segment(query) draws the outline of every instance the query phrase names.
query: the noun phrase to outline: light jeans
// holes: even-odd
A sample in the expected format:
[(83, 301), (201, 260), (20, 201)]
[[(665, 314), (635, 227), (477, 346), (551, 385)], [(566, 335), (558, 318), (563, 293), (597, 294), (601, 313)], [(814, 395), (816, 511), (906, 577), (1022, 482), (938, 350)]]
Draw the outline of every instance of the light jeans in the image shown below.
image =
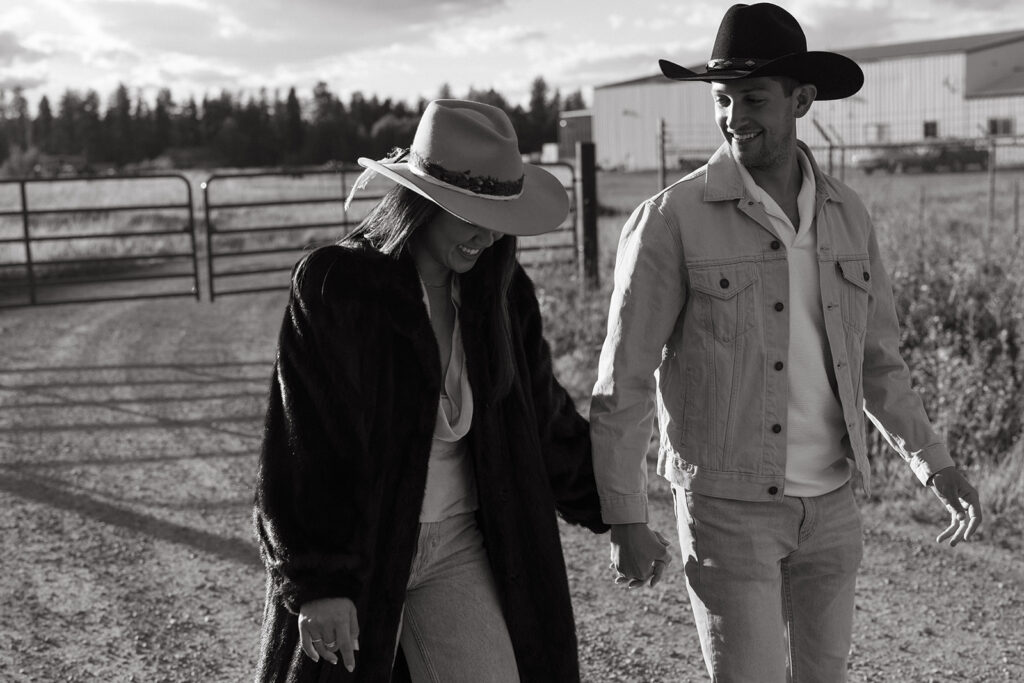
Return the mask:
[(400, 642), (414, 683), (517, 683), (519, 679), (516, 661), (484, 544), (474, 513), (465, 513), (441, 521), (421, 524), (417, 551), (412, 567), (406, 595), (400, 632)]
[(709, 497), (673, 486), (684, 571), (705, 662), (712, 680), (721, 683), (778, 683), (835, 683), (845, 681), (852, 630), (856, 573), (863, 554), (862, 522), (849, 482), (831, 493), (811, 498), (784, 497), (781, 502), (751, 502)]

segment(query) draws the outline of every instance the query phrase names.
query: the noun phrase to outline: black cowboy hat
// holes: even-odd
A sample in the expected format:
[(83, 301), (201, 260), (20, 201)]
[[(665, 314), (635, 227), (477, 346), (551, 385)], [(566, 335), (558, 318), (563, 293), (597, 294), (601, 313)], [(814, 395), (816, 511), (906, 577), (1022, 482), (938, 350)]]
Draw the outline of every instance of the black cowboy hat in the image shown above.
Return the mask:
[(737, 4), (728, 9), (721, 22), (711, 56), (704, 71), (696, 72), (666, 60), (658, 60), (664, 75), (673, 80), (710, 82), (769, 76), (786, 76), (817, 86), (817, 100), (839, 99), (851, 96), (861, 88), (864, 78), (860, 67), (852, 60), (837, 53), (807, 50), (805, 35), (796, 19), (784, 9), (771, 3), (760, 3), (752, 5)]

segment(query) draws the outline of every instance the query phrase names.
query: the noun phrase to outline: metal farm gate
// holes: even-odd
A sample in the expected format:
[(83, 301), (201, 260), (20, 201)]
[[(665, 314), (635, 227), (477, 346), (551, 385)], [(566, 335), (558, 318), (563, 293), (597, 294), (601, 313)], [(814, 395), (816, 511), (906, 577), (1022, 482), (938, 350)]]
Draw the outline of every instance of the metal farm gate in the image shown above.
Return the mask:
[[(207, 266), (210, 300), (225, 296), (286, 289), (293, 264), (308, 250), (334, 242), (353, 230), (382, 195), (378, 189), (358, 193), (347, 213), (342, 207), (350, 187), (363, 169), (358, 167), (344, 167), (334, 170), (261, 172), (212, 175), (202, 186), (205, 212)], [(527, 267), (551, 263), (577, 263), (575, 170), (571, 164), (543, 165), (559, 178), (570, 197), (570, 214), (559, 228), (552, 233), (519, 239), (519, 258)]]
[(110, 176), (99, 178), (43, 178), (0, 180), (0, 308), (41, 305), (181, 297), (199, 298), (198, 266), (191, 186), (186, 176), (175, 174), (139, 176)]
[(308, 170), (215, 174), (202, 184), (205, 216), (207, 268), (210, 300), (229, 295), (280, 290), (287, 287), (289, 273), (304, 251), (335, 241), (357, 225), (342, 210), (349, 180), (357, 169), (342, 168), (335, 170)]

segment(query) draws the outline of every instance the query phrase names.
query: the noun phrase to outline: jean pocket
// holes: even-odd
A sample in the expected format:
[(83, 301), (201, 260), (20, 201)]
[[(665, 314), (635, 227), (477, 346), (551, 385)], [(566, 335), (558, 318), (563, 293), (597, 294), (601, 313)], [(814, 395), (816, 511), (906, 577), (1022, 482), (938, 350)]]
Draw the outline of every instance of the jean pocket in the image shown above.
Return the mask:
[(853, 258), (841, 258), (836, 261), (836, 266), (839, 277), (840, 299), (840, 306), (844, 322), (847, 326), (861, 333), (865, 331), (867, 324), (868, 301), (871, 289), (871, 264), (869, 259), (860, 257)]
[(757, 269), (753, 262), (737, 263), (695, 267), (691, 266), (689, 272), (690, 286), (694, 293), (693, 300), (701, 325), (718, 341), (728, 343), (752, 329), (756, 323), (755, 308)]

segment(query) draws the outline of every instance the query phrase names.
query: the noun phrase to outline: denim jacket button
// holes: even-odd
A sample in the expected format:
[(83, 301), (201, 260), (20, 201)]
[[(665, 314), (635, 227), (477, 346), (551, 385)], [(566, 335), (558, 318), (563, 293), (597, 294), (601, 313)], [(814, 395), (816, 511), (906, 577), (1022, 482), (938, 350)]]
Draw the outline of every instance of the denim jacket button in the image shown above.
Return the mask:
[(785, 306), (782, 302), (776, 302), (774, 306), (775, 310), (780, 312), (784, 310)]
[(782, 247), (781, 246), (780, 242), (777, 240), (773, 240), (770, 244), (770, 248), (773, 250), (778, 250)]
[(783, 427), (779, 424), (774, 424), (771, 429), (772, 429), (772, 432), (777, 434), (781, 432)]
[(770, 486), (767, 490), (768, 494), (773, 496), (777, 494), (778, 492), (778, 487), (774, 486)]
[(869, 281), (870, 279), (870, 273), (865, 271), (864, 273), (863, 271), (863, 278), (865, 281)]
[(721, 288), (726, 289), (729, 287), (730, 283), (728, 279), (722, 278), (719, 283)]
[(784, 367), (784, 363), (781, 361), (777, 361), (774, 365), (775, 370), (777, 371), (781, 371)]

